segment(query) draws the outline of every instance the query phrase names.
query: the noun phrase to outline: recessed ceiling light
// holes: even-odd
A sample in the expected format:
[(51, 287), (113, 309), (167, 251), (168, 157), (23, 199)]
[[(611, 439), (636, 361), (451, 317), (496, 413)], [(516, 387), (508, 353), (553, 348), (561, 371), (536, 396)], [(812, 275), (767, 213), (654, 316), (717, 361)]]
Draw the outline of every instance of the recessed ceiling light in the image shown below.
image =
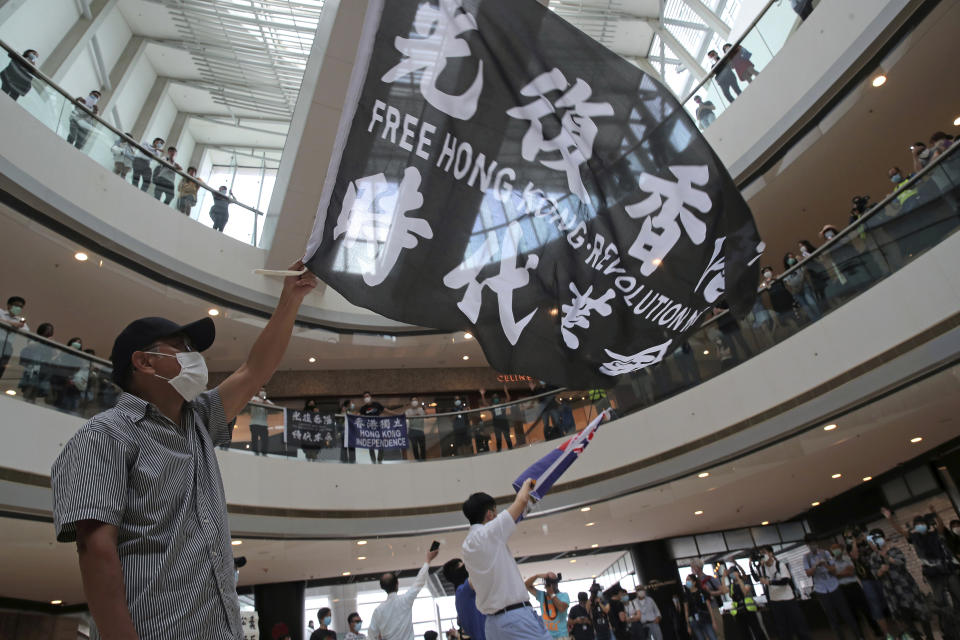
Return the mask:
[(358, 555), (357, 560), (362, 561), (367, 559), (367, 557), (365, 556), (359, 556)]
[(698, 478), (706, 478), (710, 476), (710, 473), (708, 472), (702, 472), (698, 474)]
[(312, 356), (308, 358), (308, 363), (315, 363), (317, 360), (317, 358)]
[(557, 316), (558, 314), (558, 309), (556, 308), (552, 308), (550, 311), (550, 315), (553, 316)]
[(873, 78), (872, 82), (872, 86), (877, 87), (884, 85), (887, 80), (887, 78), (884, 74), (880, 74)]
[(702, 510), (698, 510), (694, 512), (694, 515), (698, 516), (703, 514), (705, 512)]
[(825, 431), (831, 431), (837, 429), (838, 425), (836, 424), (828, 424), (823, 427), (824, 432)]
[(234, 546), (238, 546), (243, 544), (243, 541), (241, 540), (232, 540), (231, 543)]
[(359, 546), (362, 546), (367, 544), (367, 541), (365, 540), (358, 540), (356, 544)]
[(872, 480), (872, 476), (866, 476), (862, 478), (863, 483), (864, 482), (867, 482)]
[(761, 522), (761, 526), (765, 526), (769, 525), (769, 521), (765, 521), (767, 520)]
[(17, 395), (17, 392), (13, 389), (7, 389), (5, 392), (5, 394), (12, 397)]
[(836, 474), (832, 474), (831, 478), (836, 479), (838, 479), (842, 477), (842, 474), (840, 473), (834, 473)]
[(87, 261), (89, 256), (84, 252), (80, 251), (79, 251), (75, 253), (74, 258), (78, 261), (82, 262)]
[(659, 266), (661, 263), (662, 265), (662, 260), (659, 258), (655, 258), (651, 261), (654, 266)]
[(960, 126), (960, 116), (958, 116), (953, 122), (954, 126)]
[(575, 559), (571, 559), (569, 562), (572, 564), (577, 562), (577, 560)]
[(586, 523), (585, 527), (591, 527), (595, 525), (597, 523), (593, 522)]
[(462, 360), (466, 361), (470, 359), (469, 355), (463, 355), (462, 358)]
[(208, 315), (212, 317), (216, 317), (220, 315), (220, 311), (216, 308), (212, 308), (208, 310)]
[(581, 512), (587, 512), (591, 511), (591, 507), (589, 506), (587, 506), (580, 509)]
[(816, 507), (820, 505), (821, 504), (820, 501), (815, 501), (811, 503), (812, 508), (813, 507)]
[(709, 350), (704, 350), (703, 353), (703, 355), (709, 355)]
[(62, 604), (62, 600), (53, 600), (49, 602), (52, 605), (60, 605)]
[(911, 438), (910, 442), (913, 443), (918, 443), (922, 441), (923, 439), (922, 437), (916, 436), (918, 437)]
[(349, 571), (345, 571), (340, 574), (343, 576), (347, 576), (351, 575), (351, 572)]
[(591, 545), (591, 548), (598, 548), (599, 546), (599, 544), (597, 543), (595, 543)]
[(464, 339), (466, 339), (468, 340), (473, 338), (474, 337), (472, 333), (468, 332), (465, 332), (463, 335)]

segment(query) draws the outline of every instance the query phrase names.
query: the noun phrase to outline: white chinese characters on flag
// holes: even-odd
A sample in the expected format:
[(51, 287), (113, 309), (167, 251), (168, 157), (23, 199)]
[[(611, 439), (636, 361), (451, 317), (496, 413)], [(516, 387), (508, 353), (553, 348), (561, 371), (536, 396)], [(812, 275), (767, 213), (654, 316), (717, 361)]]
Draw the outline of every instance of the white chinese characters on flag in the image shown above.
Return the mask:
[(536, 3), (510, 0), (371, 0), (353, 77), (336, 148), (305, 258), (308, 267), (352, 302), (398, 321), (443, 330), (470, 330), (478, 338), (492, 367), (563, 385), (594, 388), (613, 384), (617, 376), (657, 364), (723, 296), (735, 312), (746, 313), (755, 296), (756, 260), (762, 247), (750, 212), (726, 171), (675, 98), (654, 80)]

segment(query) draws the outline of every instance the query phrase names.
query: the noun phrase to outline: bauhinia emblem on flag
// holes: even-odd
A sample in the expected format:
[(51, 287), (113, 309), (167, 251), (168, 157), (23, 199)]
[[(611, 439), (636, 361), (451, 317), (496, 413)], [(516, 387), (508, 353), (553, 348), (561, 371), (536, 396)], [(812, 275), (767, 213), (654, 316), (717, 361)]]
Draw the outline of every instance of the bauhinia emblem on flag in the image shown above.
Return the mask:
[(468, 329), (478, 338), (492, 367), (582, 389), (612, 386), (617, 376), (660, 363), (724, 294), (734, 312), (747, 313), (755, 296), (760, 242), (751, 214), (727, 172), (676, 99), (650, 76), (609, 51), (536, 2), (504, 0), (371, 0), (334, 154), (305, 258), (308, 267), (352, 302), (402, 322), (449, 331)]
[(536, 501), (541, 501), (558, 479), (578, 458), (593, 438), (599, 426), (605, 419), (609, 419), (609, 409), (600, 413), (588, 426), (578, 433), (571, 436), (559, 446), (540, 459), (520, 474), (513, 484), (513, 488), (518, 491), (526, 480), (531, 478), (535, 479), (535, 486), (530, 495)]

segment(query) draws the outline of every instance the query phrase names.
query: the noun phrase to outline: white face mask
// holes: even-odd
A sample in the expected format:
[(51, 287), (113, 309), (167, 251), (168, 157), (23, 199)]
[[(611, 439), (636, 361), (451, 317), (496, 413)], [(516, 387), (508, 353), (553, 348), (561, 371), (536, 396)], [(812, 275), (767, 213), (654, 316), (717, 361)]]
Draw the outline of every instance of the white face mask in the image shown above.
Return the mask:
[(418, 407), (420, 403), (418, 402), (420, 401), (412, 401), (411, 404), (414, 408)]
[(27, 61), (28, 60), (32, 63), (36, 62), (38, 58), (37, 54), (32, 53), (26, 56)]
[(86, 100), (87, 106), (91, 106), (91, 107), (97, 104), (98, 104), (99, 98), (99, 97), (94, 94), (89, 94)]
[(180, 352), (175, 355), (155, 352), (146, 352), (152, 355), (158, 355), (166, 357), (176, 357), (181, 367), (180, 374), (170, 379), (154, 374), (157, 377), (168, 381), (173, 388), (189, 403), (206, 390), (208, 379), (208, 370), (203, 356), (198, 352)]

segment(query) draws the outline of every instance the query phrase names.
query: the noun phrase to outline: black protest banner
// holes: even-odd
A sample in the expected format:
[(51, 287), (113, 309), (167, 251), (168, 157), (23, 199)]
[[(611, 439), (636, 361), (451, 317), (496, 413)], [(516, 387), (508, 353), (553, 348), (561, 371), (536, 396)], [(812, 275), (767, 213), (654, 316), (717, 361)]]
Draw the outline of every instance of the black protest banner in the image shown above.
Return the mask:
[(334, 415), (322, 413), (285, 409), (285, 430), (284, 435), (286, 443), (291, 446), (303, 448), (328, 448), (333, 447), (336, 439), (336, 424)]
[(756, 295), (757, 261), (762, 248), (750, 211), (725, 169), (674, 96), (650, 76), (609, 51), (536, 2), (504, 0), (371, 0), (336, 149), (304, 260), (309, 268), (352, 302), (399, 321), (444, 330), (471, 329), (493, 367), (561, 385), (589, 388), (611, 386), (617, 376), (658, 363), (723, 296), (737, 314), (747, 313)]
[(345, 441), (349, 447), (373, 449), (407, 449), (409, 446), (406, 416), (376, 416), (366, 417), (354, 415), (347, 415), (347, 429)]

